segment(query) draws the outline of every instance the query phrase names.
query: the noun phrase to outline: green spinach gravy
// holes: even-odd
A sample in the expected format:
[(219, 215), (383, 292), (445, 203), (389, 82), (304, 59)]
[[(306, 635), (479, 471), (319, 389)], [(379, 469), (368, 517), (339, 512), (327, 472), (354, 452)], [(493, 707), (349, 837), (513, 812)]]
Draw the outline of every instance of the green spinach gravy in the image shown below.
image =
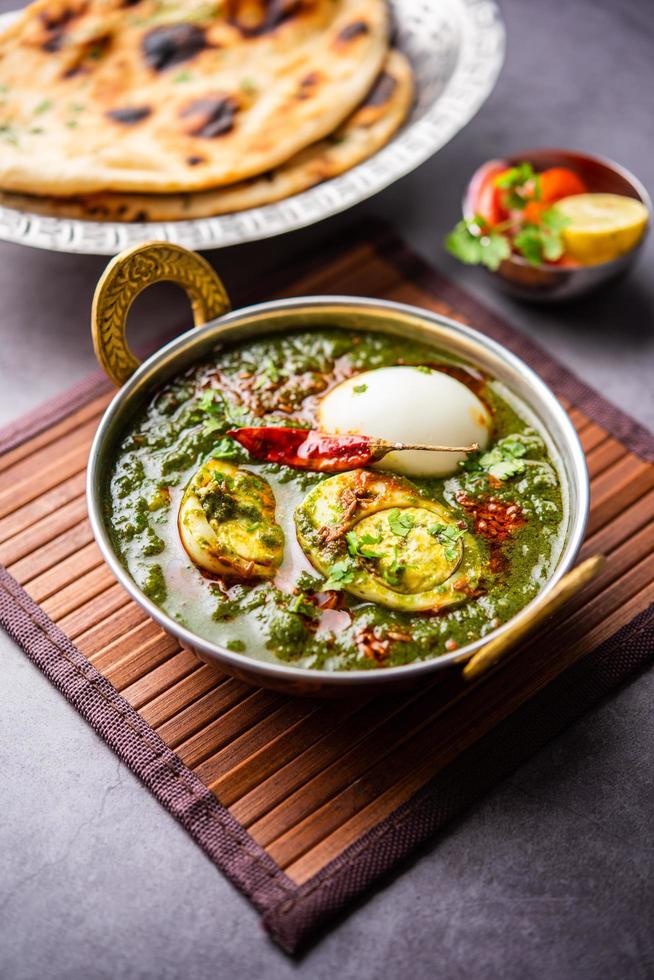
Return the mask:
[[(153, 397), (120, 442), (104, 500), (105, 516), (117, 554), (141, 590), (168, 615), (201, 637), (254, 658), (325, 670), (375, 669), (437, 657), (485, 635), (507, 620), (540, 591), (560, 553), (566, 514), (553, 446), (528, 409), (498, 382), (426, 345), (379, 334), (328, 329), (271, 336), (246, 345), (216, 350), (213, 358), (167, 384)], [(348, 561), (370, 562), (379, 557), (372, 546), (367, 552), (352, 536), (332, 542), (335, 559), (332, 574), (318, 573), (300, 546), (294, 515), (309, 493), (329, 475), (255, 461), (227, 432), (239, 426), (286, 425), (311, 427), (321, 396), (339, 381), (361, 371), (398, 364), (447, 371), (469, 386), (488, 407), (494, 420), (491, 441), (485, 451), (472, 454), (453, 477), (410, 480), (410, 493), (447, 509), (448, 521), (426, 529), (440, 536), (447, 561), (453, 558), (462, 538), (472, 543), (478, 567), (476, 574), (448, 583), (460, 592), (460, 599), (435, 613), (406, 611), (363, 599), (348, 591)], [(264, 478), (274, 496), (274, 513), (283, 533), (283, 556), (274, 578), (236, 581), (203, 572), (189, 557), (180, 540), (177, 516), (185, 489), (200, 467), (213, 458)], [(411, 519), (396, 508), (391, 526), (401, 546), (413, 532)], [(405, 570), (396, 563), (383, 571), (390, 586)]]

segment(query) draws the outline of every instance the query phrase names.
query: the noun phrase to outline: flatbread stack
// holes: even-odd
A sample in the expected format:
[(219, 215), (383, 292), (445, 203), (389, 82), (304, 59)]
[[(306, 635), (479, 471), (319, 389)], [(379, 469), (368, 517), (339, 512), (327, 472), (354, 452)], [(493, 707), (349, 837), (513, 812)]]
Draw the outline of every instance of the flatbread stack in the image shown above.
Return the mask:
[(101, 221), (166, 221), (212, 216), (260, 206), (293, 195), (353, 167), (386, 144), (405, 120), (414, 98), (413, 76), (407, 57), (390, 48), (387, 0), (36, 0), (0, 38), (0, 202), (20, 210)]

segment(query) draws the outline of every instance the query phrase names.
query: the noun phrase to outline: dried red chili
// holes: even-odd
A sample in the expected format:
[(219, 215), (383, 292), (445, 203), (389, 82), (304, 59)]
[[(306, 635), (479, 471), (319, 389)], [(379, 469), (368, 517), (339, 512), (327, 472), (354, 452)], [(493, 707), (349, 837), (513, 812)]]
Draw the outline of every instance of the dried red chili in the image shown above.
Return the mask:
[(245, 427), (231, 430), (228, 434), (246, 448), (254, 458), (287, 465), (297, 469), (335, 473), (366, 466), (383, 458), (388, 452), (409, 449), (420, 449), (434, 451), (470, 452), (476, 450), (479, 446), (457, 447), (433, 446), (392, 442), (363, 435), (335, 435), (307, 429), (291, 427), (261, 426), (249, 428)]

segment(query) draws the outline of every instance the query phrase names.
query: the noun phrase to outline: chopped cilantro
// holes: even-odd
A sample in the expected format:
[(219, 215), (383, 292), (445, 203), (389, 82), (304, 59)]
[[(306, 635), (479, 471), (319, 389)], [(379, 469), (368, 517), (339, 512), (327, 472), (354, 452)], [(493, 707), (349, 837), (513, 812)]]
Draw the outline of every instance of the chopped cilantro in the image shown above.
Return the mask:
[(246, 649), (246, 645), (244, 641), (236, 639), (226, 641), (226, 647), (229, 651), (236, 652), (244, 652)]
[(216, 398), (216, 392), (209, 390), (204, 392), (204, 393), (198, 404), (200, 409), (205, 412), (211, 414), (225, 414)]
[(177, 73), (172, 79), (173, 83), (177, 84), (191, 81), (193, 76), (188, 70)]
[(368, 534), (364, 534), (358, 537), (354, 531), (350, 531), (345, 534), (349, 553), (352, 557), (360, 556), (366, 558), (375, 559), (383, 557), (382, 553), (374, 551), (370, 546), (381, 543), (381, 534), (379, 533), (375, 536)]
[(321, 588), (325, 591), (337, 591), (343, 588), (343, 586), (352, 582), (354, 578), (355, 570), (354, 564), (350, 558), (337, 561), (329, 570), (329, 575)]
[(512, 436), (508, 436), (498, 441), (492, 449), (481, 455), (474, 465), (478, 468), (499, 479), (504, 480), (524, 473), (527, 467), (527, 463), (523, 458), (527, 452), (527, 448), (524, 443)]
[(364, 393), (368, 388), (367, 384), (363, 383), (362, 384), (353, 386), (353, 393), (358, 394)]
[(41, 114), (51, 109), (53, 105), (52, 100), (48, 99), (44, 99), (36, 106), (34, 110), (34, 114)]
[(443, 545), (445, 556), (448, 561), (453, 561), (457, 558), (458, 551), (456, 544), (464, 534), (466, 530), (458, 528), (454, 525), (447, 525), (439, 523), (428, 529), (429, 533), (433, 536)]
[(425, 365), (415, 365), (415, 369), (421, 372), (422, 373), (429, 374), (433, 371), (432, 370), (431, 368)]
[(390, 565), (384, 572), (384, 578), (390, 585), (395, 586), (399, 585), (406, 570), (411, 566), (401, 561), (398, 555), (398, 547), (394, 545), (393, 552), (393, 558)]
[(400, 537), (406, 538), (416, 523), (415, 518), (411, 515), (396, 508), (389, 512), (388, 521), (391, 531), (395, 534)]
[[(225, 436), (214, 446), (210, 454), (212, 458), (219, 459), (234, 459), (240, 457), (240, 447), (232, 437)], [(209, 420), (212, 422), (215, 420)]]

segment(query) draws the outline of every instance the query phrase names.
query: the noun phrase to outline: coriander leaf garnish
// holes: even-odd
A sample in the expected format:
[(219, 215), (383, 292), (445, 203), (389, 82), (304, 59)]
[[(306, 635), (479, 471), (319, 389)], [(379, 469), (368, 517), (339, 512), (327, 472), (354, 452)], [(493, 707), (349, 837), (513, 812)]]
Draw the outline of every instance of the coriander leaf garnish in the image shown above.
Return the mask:
[(384, 570), (383, 575), (388, 584), (392, 586), (398, 586), (400, 583), (407, 569), (415, 567), (401, 560), (399, 556), (398, 546), (393, 546), (393, 558), (388, 568)]
[(363, 534), (358, 538), (355, 531), (348, 531), (345, 536), (350, 555), (354, 557), (359, 556), (371, 559), (377, 559), (383, 557), (383, 554), (374, 550), (371, 546), (381, 542), (381, 534), (374, 536), (370, 534)]
[[(232, 459), (239, 458), (241, 451), (239, 446), (233, 438), (225, 436), (214, 446), (210, 454), (212, 458), (221, 459)], [(205, 432), (207, 432), (207, 427), (205, 424)]]
[(396, 508), (389, 512), (388, 521), (391, 531), (396, 535), (403, 538), (407, 537), (414, 526), (415, 528), (416, 519), (411, 515)]
[(482, 454), (474, 464), (475, 468), (479, 469), (500, 480), (504, 480), (524, 473), (527, 468), (527, 463), (523, 458), (527, 452), (527, 447), (518, 439), (512, 436), (507, 436), (499, 441), (491, 450)]
[(363, 383), (362, 384), (353, 386), (353, 392), (356, 394), (360, 394), (365, 392), (368, 388), (367, 384)]
[(322, 591), (340, 591), (346, 584), (353, 582), (355, 571), (355, 566), (351, 559), (347, 558), (336, 562), (329, 570), (329, 575), (322, 587)]
[(511, 249), (508, 239), (501, 233), (487, 227), (481, 218), (477, 217), (471, 219), (464, 219), (457, 223), (453, 231), (447, 236), (445, 244), (448, 251), (465, 264), (481, 264), (493, 271), (497, 269), (503, 260), (509, 257)]
[(465, 530), (452, 525), (447, 525), (439, 523), (429, 528), (428, 532), (434, 537), (443, 545), (445, 556), (448, 561), (453, 561), (457, 558), (458, 550), (456, 546), (459, 540), (463, 537)]

